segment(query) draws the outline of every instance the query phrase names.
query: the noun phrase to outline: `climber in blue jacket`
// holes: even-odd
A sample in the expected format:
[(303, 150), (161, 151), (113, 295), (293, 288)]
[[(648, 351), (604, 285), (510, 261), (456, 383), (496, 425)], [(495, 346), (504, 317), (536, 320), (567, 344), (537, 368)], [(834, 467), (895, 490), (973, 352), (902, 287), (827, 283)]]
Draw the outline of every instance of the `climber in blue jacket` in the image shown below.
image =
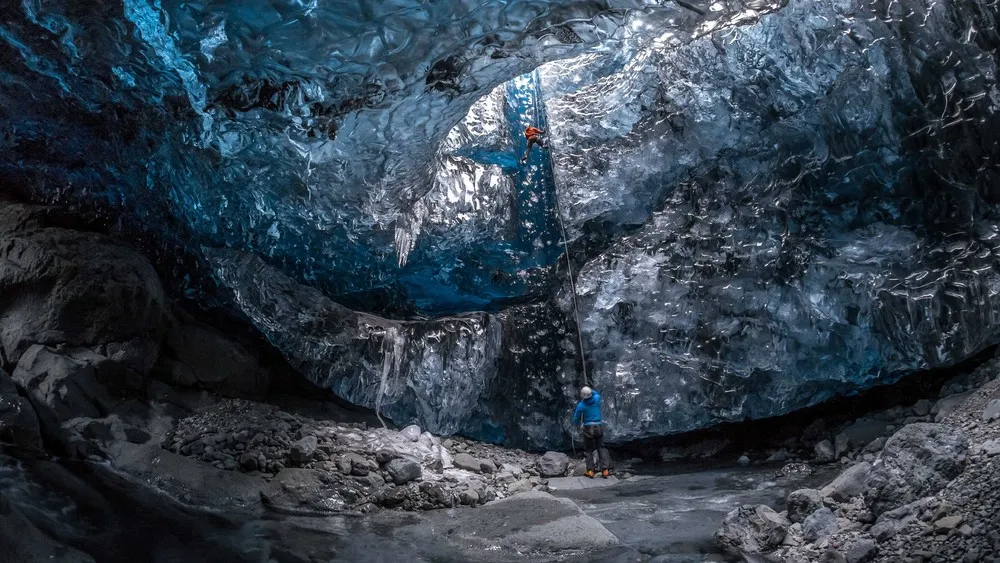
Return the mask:
[(601, 399), (600, 394), (586, 386), (581, 389), (581, 398), (576, 407), (572, 420), (574, 426), (581, 425), (586, 455), (587, 470), (584, 475), (592, 479), (599, 470), (606, 479), (610, 474), (610, 456), (607, 449), (603, 445), (603, 424), (601, 416)]

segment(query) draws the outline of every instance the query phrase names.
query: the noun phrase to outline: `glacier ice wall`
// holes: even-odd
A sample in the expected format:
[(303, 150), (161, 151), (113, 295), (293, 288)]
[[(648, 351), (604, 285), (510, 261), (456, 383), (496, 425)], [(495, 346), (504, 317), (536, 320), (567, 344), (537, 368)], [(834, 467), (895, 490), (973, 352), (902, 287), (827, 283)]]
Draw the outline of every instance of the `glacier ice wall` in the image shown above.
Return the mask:
[[(581, 374), (557, 213), (561, 210), (572, 248), (587, 366), (607, 401), (613, 440), (695, 429), (716, 421), (776, 415), (927, 367), (949, 364), (999, 340), (997, 310), (996, 72), (997, 6), (983, 0), (733, 0), (457, 1), (453, 2), (300, 0), (179, 2), (174, 0), (0, 0), (6, 18), (0, 25), (0, 160), (5, 187), (41, 201), (70, 203), (87, 213), (109, 213), (125, 235), (139, 227), (186, 246), (227, 291), (229, 303), (248, 317), (309, 379), (401, 422), (529, 446), (565, 445), (568, 411)], [(517, 166), (528, 122), (544, 124), (553, 146)], [(198, 297), (185, 265), (174, 280)]]
[[(554, 158), (564, 210), (587, 259), (577, 278), (583, 330), (597, 387), (602, 388), (612, 415), (612, 435), (619, 439), (686, 430), (720, 420), (764, 417), (896, 378), (911, 370), (953, 364), (1000, 339), (996, 153), (998, 117), (996, 6), (975, 2), (793, 2), (752, 26), (722, 31), (670, 51), (640, 43), (622, 60), (583, 58), (542, 67), (543, 85), (556, 93), (547, 103), (558, 152)], [(571, 306), (565, 288), (561, 298), (564, 310)]]

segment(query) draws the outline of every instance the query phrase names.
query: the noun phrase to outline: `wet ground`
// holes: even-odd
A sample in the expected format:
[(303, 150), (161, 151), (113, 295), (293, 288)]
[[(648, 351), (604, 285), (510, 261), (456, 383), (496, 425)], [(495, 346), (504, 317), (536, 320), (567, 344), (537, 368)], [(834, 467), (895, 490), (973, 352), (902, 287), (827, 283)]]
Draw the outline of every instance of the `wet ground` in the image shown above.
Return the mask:
[[(155, 562), (214, 561), (292, 562), (309, 561), (422, 561), (438, 563), (457, 561), (651, 561), (676, 563), (722, 559), (712, 537), (724, 515), (738, 505), (764, 503), (779, 508), (788, 491), (829, 481), (836, 467), (811, 476), (774, 477), (779, 467), (734, 468), (665, 466), (643, 468), (651, 474), (602, 487), (553, 491), (554, 499), (547, 495), (474, 509), (463, 508), (422, 513), (386, 512), (374, 515), (315, 518), (270, 514), (239, 518), (177, 509), (168, 499), (128, 490), (127, 484), (84, 476), (82, 481), (55, 463), (22, 464), (0, 455), (0, 490), (39, 528), (102, 561), (151, 561)], [(594, 518), (618, 539), (619, 545), (607, 545), (604, 530), (586, 516)]]

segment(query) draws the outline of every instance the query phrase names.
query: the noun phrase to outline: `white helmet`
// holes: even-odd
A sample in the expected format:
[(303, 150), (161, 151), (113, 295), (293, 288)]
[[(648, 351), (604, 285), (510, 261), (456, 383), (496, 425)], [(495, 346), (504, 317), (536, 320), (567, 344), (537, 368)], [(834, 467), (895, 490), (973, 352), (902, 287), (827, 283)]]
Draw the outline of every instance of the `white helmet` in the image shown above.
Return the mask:
[(584, 399), (589, 399), (592, 395), (592, 389), (588, 386), (584, 386), (581, 390), (581, 397)]

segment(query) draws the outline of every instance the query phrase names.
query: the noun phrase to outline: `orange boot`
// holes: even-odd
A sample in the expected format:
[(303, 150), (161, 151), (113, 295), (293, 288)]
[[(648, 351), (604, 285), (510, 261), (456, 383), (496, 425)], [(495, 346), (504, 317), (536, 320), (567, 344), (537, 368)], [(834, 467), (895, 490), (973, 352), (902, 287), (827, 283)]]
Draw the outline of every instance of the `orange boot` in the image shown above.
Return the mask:
[(607, 478), (610, 476), (610, 472), (609, 469), (604, 469), (602, 472), (602, 476), (603, 478)]
[(592, 470), (588, 469), (583, 475), (589, 478), (594, 478), (595, 476), (595, 472)]

